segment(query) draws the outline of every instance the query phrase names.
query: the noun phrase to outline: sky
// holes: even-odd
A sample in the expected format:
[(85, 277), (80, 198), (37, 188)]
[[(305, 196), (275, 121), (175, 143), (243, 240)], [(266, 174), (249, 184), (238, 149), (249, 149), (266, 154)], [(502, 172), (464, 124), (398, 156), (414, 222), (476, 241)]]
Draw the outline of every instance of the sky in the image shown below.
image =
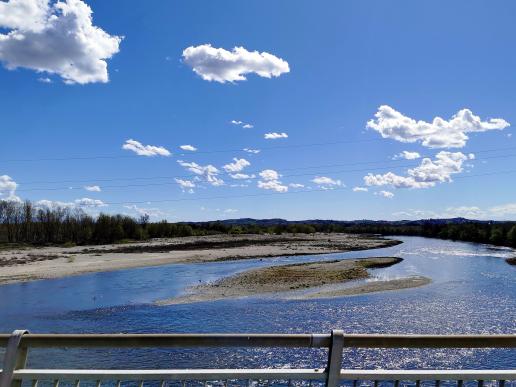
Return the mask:
[(515, 1), (435, 1), (431, 2), (363, 0), (315, 2), (311, 1), (162, 1), (128, 2), (121, 0), (2, 0), (0, 8), (0, 200), (32, 200), (41, 208), (60, 205), (91, 212), (122, 213), (134, 216), (149, 214), (153, 220), (194, 221), (244, 217), (300, 219), (411, 219), (459, 216), (482, 219), (516, 219), (516, 139), (513, 126), (516, 121), (516, 25), (513, 20)]

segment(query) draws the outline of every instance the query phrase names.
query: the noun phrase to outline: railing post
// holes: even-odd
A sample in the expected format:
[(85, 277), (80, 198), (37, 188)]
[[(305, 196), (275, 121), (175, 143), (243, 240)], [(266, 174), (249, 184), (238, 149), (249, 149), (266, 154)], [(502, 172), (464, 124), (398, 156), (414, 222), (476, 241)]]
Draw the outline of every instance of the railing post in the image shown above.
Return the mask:
[(330, 343), (328, 362), (326, 371), (327, 375), (326, 387), (337, 387), (340, 383), (340, 377), (342, 364), (342, 360), (344, 339), (344, 332), (341, 330), (332, 330), (331, 335), (331, 345)]
[(15, 370), (25, 367), (26, 363), (28, 347), (20, 347), (20, 343), (22, 336), (29, 332), (26, 330), (15, 330), (10, 337), (8, 341), (4, 359), (2, 373), (0, 379), (0, 387), (21, 387), (21, 381), (19, 380), (13, 381), (13, 374)]

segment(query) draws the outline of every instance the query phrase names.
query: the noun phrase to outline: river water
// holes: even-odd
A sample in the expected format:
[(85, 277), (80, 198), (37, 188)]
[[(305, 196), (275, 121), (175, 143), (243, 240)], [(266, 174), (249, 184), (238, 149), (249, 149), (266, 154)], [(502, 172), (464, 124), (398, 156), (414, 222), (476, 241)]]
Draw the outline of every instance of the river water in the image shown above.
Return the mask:
[[(503, 259), (515, 255), (514, 250), (483, 245), (413, 237), (395, 237), (405, 243), (393, 247), (364, 251), (312, 256), (285, 257), (202, 264), (181, 264), (92, 274), (0, 286), (0, 333), (22, 328), (35, 332), (56, 333), (117, 332), (236, 332), (327, 333), (333, 328), (343, 329), (347, 333), (400, 333), (453, 334), (481, 333), (490, 334), (516, 334), (516, 268), (507, 264)], [(416, 275), (430, 277), (433, 283), (420, 288), (322, 300), (287, 300), (281, 297), (260, 297), (158, 307), (152, 302), (180, 294), (189, 286), (219, 278), (252, 268), (289, 263), (368, 256), (398, 256), (404, 258), (403, 262), (389, 268), (372, 270), (373, 279), (390, 279)], [(248, 350), (143, 350), (54, 350), (50, 351), (34, 350), (29, 357), (29, 366), (119, 368), (130, 367), (256, 367), (271, 366), (322, 367), (327, 355), (321, 350), (292, 350), (270, 349)], [(346, 350), (343, 366), (353, 368), (516, 368), (516, 350)]]

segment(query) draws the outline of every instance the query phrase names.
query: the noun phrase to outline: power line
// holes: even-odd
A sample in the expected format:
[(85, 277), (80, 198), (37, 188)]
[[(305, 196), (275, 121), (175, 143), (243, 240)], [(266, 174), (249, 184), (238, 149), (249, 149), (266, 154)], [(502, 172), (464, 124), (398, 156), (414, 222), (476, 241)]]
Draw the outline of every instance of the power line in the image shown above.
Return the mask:
[[(102, 155), (82, 156), (76, 155), (78, 156), (58, 157), (48, 157), (24, 159), (0, 159), (0, 163), (19, 162), (31, 162), (54, 161), (90, 160), (99, 159), (137, 159), (143, 157), (136, 155)], [(383, 137), (378, 139), (358, 140), (343, 140), (327, 142), (300, 144), (271, 146), (265, 147), (260, 147), (260, 150), (269, 150), (284, 149), (301, 148), (338, 145), (343, 144), (350, 144), (367, 143), (384, 141)], [(242, 148), (236, 148), (232, 149), (225, 149), (206, 151), (184, 152), (178, 153), (175, 155), (185, 157), (200, 154), (210, 154), (236, 152), (247, 152)], [(508, 147), (495, 149), (474, 151), (476, 153), (500, 151), (501, 150), (511, 150), (516, 149), (516, 147)]]
[[(345, 186), (340, 188), (326, 189), (316, 189), (282, 192), (262, 193), (238, 195), (225, 195), (205, 197), (168, 199), (156, 200), (132, 201), (108, 202), (103, 202), (103, 204), (108, 205), (138, 204), (149, 204), (173, 202), (192, 201), (212, 200), (221, 199), (236, 199), (250, 197), (273, 196), (280, 195), (282, 196), (287, 195), (320, 192), (329, 192), (342, 191), (347, 189)], [(516, 169), (510, 170), (488, 173), (462, 176), (456, 178), (467, 178), (480, 177), (488, 175), (495, 175), (516, 173)], [(80, 207), (91, 207), (91, 205), (78, 205)]]
[[(124, 159), (131, 158), (136, 159), (142, 157), (137, 155), (95, 155), (91, 156), (79, 156), (57, 157), (36, 158), (26, 159), (1, 159), (0, 162), (30, 162), (53, 161), (91, 160), (96, 159)], [(260, 151), (267, 150), (313, 147), (321, 146), (345, 144), (349, 144), (364, 143), (382, 141), (382, 139), (371, 139), (367, 140), (344, 140), (327, 142), (303, 144), (283, 145), (276, 146), (260, 147)], [(199, 154), (230, 153), (228, 152), (243, 152), (250, 147), (243, 147), (245, 148), (226, 149), (206, 151), (199, 151), (184, 153), (186, 152), (177, 153), (178, 156), (189, 156)]]
[[(328, 171), (321, 171), (310, 173), (292, 174), (282, 175), (282, 178), (290, 177), (317, 176), (323, 174), (333, 174), (377, 171), (386, 170), (394, 168), (408, 168), (417, 166), (418, 164), (411, 163), (409, 164), (390, 166), (369, 168)], [(137, 187), (148, 187), (173, 185), (178, 184), (175, 182), (166, 182), (162, 183), (127, 184), (121, 185), (106, 185), (101, 188), (103, 189), (109, 189)], [(49, 191), (74, 190), (84, 189), (84, 187), (52, 187), (48, 188), (38, 188), (18, 189), (17, 192)], [(299, 170), (312, 169), (320, 167), (336, 167), (349, 164), (331, 164), (329, 165), (298, 168), (284, 169), (282, 170)], [(502, 158), (516, 157), (516, 154), (512, 154), (508, 155), (502, 155), (479, 158), (476, 160), (482, 160)], [(201, 175), (192, 174), (190, 175), (185, 175), (162, 177), (174, 179), (199, 177)], [(259, 173), (257, 172), (246, 172), (249, 174)], [(232, 173), (226, 173), (221, 176), (229, 175)]]

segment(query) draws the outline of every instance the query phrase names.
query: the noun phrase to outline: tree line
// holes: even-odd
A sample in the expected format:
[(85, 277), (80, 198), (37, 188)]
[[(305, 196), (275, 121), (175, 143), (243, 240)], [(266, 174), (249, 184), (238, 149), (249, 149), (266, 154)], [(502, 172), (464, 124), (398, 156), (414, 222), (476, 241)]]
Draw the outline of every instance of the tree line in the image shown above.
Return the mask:
[(411, 222), (347, 222), (333, 221), (295, 222), (279, 221), (275, 224), (270, 222), (264, 224), (254, 221), (244, 222), (208, 222), (172, 223), (165, 220), (151, 223), (148, 215), (143, 215), (138, 218), (119, 214), (101, 214), (93, 216), (78, 208), (64, 207), (38, 207), (29, 201), (21, 202), (0, 200), (0, 243), (43, 245), (59, 245), (74, 244), (78, 245), (114, 243), (132, 240), (138, 241), (156, 238), (219, 234), (309, 234), (317, 232), (330, 233), (348, 233), (420, 236), (491, 244), (516, 247), (516, 222), (482, 222), (478, 221), (446, 222), (425, 221)]

